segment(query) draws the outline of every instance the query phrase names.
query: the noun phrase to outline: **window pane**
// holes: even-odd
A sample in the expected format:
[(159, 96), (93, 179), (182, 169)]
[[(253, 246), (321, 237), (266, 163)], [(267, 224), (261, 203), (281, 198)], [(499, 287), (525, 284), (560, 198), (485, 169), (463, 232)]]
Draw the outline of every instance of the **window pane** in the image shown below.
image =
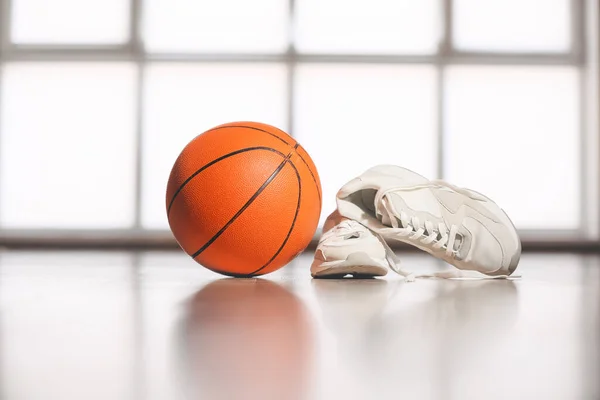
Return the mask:
[(124, 43), (129, 37), (129, 2), (120, 0), (12, 0), (13, 15), (12, 28), (12, 39), (13, 43), (36, 44), (93, 44)]
[(135, 154), (134, 119), (135, 67), (128, 64), (79, 64), (37, 63), (33, 64), (8, 64), (5, 68), (3, 83), (0, 159), (0, 222), (4, 227), (23, 228), (114, 228), (131, 226), (134, 216), (134, 190)]
[(564, 67), (452, 67), (447, 70), (446, 117), (446, 168), (448, 180), (462, 186), (470, 187), (491, 197), (504, 208), (518, 228), (577, 228), (579, 219), (580, 183), (580, 155), (578, 77), (575, 69)]
[(287, 111), (286, 90), (287, 74), (285, 66), (277, 64), (231, 64), (177, 65), (159, 64), (148, 67), (145, 94), (144, 126), (142, 214), (143, 225), (150, 228), (167, 228), (165, 205), (165, 194), (168, 177), (174, 161), (186, 144), (196, 136), (206, 130), (222, 123), (245, 120), (268, 123), (285, 129)]
[(435, 107), (435, 70), (431, 67), (394, 66), (390, 65), (324, 65), (312, 64), (299, 66), (296, 77), (297, 97), (295, 104), (295, 135), (313, 158), (320, 174), (323, 187), (323, 212), (321, 222), (335, 207), (335, 195), (341, 186), (370, 167), (387, 163), (401, 165), (431, 177), (436, 172)]
[(455, 46), (462, 50), (469, 50), (522, 52), (565, 52), (569, 50), (571, 38), (570, 33), (570, 10), (571, 2), (567, 0), (454, 0), (454, 33)]
[(306, 52), (365, 53), (435, 53), (439, 38), (439, 15), (438, 0), (357, 0), (352, 2), (344, 0), (296, 0), (296, 27), (295, 38), (298, 50)]
[(288, 0), (227, 0), (209, 1), (187, 0), (147, 0), (144, 30), (145, 45), (150, 51), (163, 52), (191, 52), (195, 51), (216, 52), (280, 52), (286, 49), (288, 41)]

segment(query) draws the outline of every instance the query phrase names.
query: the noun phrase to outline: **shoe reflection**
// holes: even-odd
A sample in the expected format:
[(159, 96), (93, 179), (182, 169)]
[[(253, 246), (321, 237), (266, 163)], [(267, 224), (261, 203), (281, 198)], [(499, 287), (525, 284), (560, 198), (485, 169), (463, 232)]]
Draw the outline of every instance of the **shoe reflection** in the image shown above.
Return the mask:
[(187, 304), (183, 335), (183, 358), (187, 361), (186, 398), (201, 399), (262, 400), (305, 399), (313, 357), (313, 333), (308, 314), (300, 300), (285, 288), (271, 281), (260, 279), (235, 279), (229, 278), (213, 282), (205, 286), (192, 297)]
[[(344, 279), (331, 280), (315, 279), (313, 285), (325, 325), (333, 332), (342, 335), (383, 335), (382, 339), (400, 334), (412, 335), (416, 338), (423, 337), (423, 329), (427, 331), (426, 335), (436, 335), (454, 333), (463, 338), (475, 334), (483, 334), (491, 338), (514, 325), (518, 316), (518, 291), (514, 282), (507, 280), (442, 280), (420, 281), (407, 287), (405, 283), (378, 279), (366, 280)], [(420, 284), (428, 284), (421, 288)]]
[(392, 285), (385, 280), (379, 279), (312, 279), (312, 285), (323, 316), (323, 321), (327, 328), (340, 339), (346, 342), (357, 340), (368, 330), (370, 325), (386, 307), (388, 302), (388, 293)]
[(403, 287), (395, 305), (386, 312), (370, 332), (369, 338), (370, 348), (364, 366), (373, 370), (376, 378), (374, 384), (379, 385), (383, 392), (400, 384), (415, 397), (442, 397), (459, 389), (469, 377), (476, 377), (481, 381), (485, 379), (496, 379), (512, 369), (512, 365), (506, 365), (504, 353), (512, 347), (510, 332), (516, 327), (519, 314), (519, 291), (514, 282), (507, 280), (458, 281), (450, 280), (436, 280), (428, 285), (431, 292), (417, 296), (414, 288)]
[(382, 320), (380, 333), (385, 337), (403, 335), (423, 338), (430, 337), (435, 338), (436, 342), (441, 341), (452, 347), (462, 345), (472, 348), (482, 342), (489, 341), (498, 336), (502, 337), (506, 331), (511, 329), (518, 319), (519, 304), (518, 291), (515, 282), (508, 280), (435, 280), (429, 287), (429, 293), (422, 297), (418, 297), (415, 292), (405, 291), (398, 296), (395, 307), (391, 307)]
[[(479, 373), (484, 369), (497, 371), (503, 350), (510, 345), (508, 333), (518, 321), (519, 301), (517, 286), (511, 281), (490, 281), (422, 280), (409, 284), (399, 281), (342, 279), (328, 281), (316, 279), (313, 283), (323, 322), (334, 336), (338, 371), (331, 371), (339, 381), (360, 380), (364, 385), (353, 389), (353, 394), (380, 399), (397, 398), (397, 388), (401, 387), (408, 398), (445, 398), (445, 393), (464, 377)], [(369, 393), (358, 393), (362, 386), (371, 388)], [(508, 370), (510, 366), (501, 366)]]

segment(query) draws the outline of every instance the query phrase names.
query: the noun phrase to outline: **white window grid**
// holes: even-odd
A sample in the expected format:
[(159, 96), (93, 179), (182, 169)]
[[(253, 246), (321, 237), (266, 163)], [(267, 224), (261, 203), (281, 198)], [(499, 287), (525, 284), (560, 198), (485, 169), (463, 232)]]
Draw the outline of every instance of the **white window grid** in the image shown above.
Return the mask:
[[(158, 53), (145, 51), (141, 31), (144, 0), (130, 0), (129, 40), (123, 44), (94, 45), (44, 44), (15, 44), (10, 41), (12, 0), (0, 0), (0, 74), (5, 64), (13, 62), (132, 62), (137, 66), (136, 121), (136, 163), (135, 220), (131, 229), (91, 231), (40, 229), (14, 229), (0, 228), (0, 242), (11, 245), (46, 243), (59, 244), (159, 244), (172, 241), (170, 233), (163, 230), (144, 229), (141, 224), (142, 200), (141, 191), (143, 127), (142, 109), (146, 66), (150, 63), (250, 63), (278, 63), (287, 65), (287, 98), (288, 120), (285, 128), (293, 137), (295, 88), (294, 81), (296, 66), (306, 63), (430, 65), (435, 67), (437, 72), (436, 96), (437, 100), (437, 177), (444, 179), (444, 79), (446, 67), (459, 65), (560, 66), (574, 66), (579, 73), (581, 154), (580, 163), (581, 199), (579, 228), (574, 230), (526, 230), (520, 232), (525, 242), (551, 246), (562, 243), (574, 247), (596, 245), (600, 239), (598, 217), (600, 204), (598, 191), (599, 167), (598, 90), (598, 4), (592, 0), (571, 0), (571, 46), (568, 52), (494, 52), (457, 50), (453, 45), (452, 30), (453, 19), (452, 0), (442, 0), (442, 33), (437, 52), (430, 54), (314, 54), (296, 51), (292, 35), (289, 35), (287, 50), (279, 54), (241, 53)], [(289, 27), (293, 22), (295, 1), (289, 0)]]

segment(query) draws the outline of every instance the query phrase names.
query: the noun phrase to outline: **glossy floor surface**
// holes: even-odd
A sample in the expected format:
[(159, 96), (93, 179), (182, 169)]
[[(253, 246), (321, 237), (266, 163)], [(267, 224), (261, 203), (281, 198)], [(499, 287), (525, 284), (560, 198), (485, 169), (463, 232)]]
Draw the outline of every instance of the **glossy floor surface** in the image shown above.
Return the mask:
[[(469, 281), (423, 280), (408, 284), (392, 274), (377, 280), (312, 280), (309, 275), (310, 255), (302, 255), (287, 267), (261, 279), (225, 279), (200, 267), (181, 253), (41, 252), (5, 252), (0, 254), (0, 397), (5, 400), (228, 399), (252, 400), (355, 399), (600, 399), (600, 260), (599, 256), (524, 254), (519, 270), (523, 279), (512, 281)], [(427, 255), (401, 255), (404, 268), (418, 270), (444, 268)]]

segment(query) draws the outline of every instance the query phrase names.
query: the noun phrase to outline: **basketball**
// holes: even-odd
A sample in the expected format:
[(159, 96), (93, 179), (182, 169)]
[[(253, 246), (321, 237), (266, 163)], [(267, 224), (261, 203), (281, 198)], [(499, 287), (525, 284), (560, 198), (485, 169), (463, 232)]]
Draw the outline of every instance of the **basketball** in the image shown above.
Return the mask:
[(169, 226), (180, 247), (197, 262), (211, 270), (227, 276), (246, 277), (268, 274), (287, 264), (307, 247), (317, 228), (321, 210), (321, 185), (317, 170), (311, 158), (298, 142), (282, 130), (266, 124), (254, 122), (235, 122), (217, 126), (195, 137), (182, 151), (174, 163), (167, 183), (166, 206)]

